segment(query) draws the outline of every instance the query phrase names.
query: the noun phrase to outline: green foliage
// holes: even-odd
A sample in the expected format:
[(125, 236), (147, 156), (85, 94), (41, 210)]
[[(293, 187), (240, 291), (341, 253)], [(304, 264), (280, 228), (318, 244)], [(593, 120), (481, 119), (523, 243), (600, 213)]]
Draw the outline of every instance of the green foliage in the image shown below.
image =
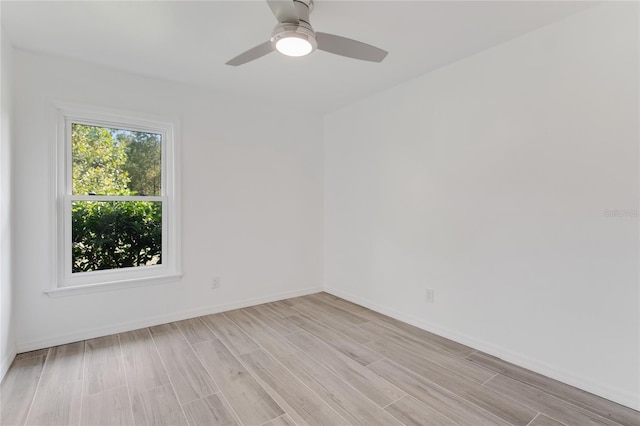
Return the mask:
[(73, 272), (79, 272), (130, 267), (161, 263), (162, 207), (161, 202), (125, 201), (104, 202), (78, 201), (73, 204), (72, 212), (73, 246)]
[(139, 195), (161, 195), (161, 135), (152, 133), (134, 132), (120, 132), (117, 138), (119, 142), (125, 146), (126, 151), (127, 161), (122, 168), (130, 178), (130, 182), (129, 187), (134, 194)]
[(73, 124), (72, 133), (72, 162), (73, 194), (86, 195), (91, 193), (101, 195), (130, 195), (128, 188), (130, 178), (124, 166), (127, 162), (127, 157), (125, 146), (116, 142), (110, 129), (99, 127), (77, 124)]
[[(72, 207), (72, 272), (81, 272), (124, 268), (161, 263), (162, 231), (162, 203), (139, 201), (74, 201)], [(72, 125), (72, 163), (73, 193), (79, 195), (161, 195), (161, 136), (156, 134), (113, 129), (77, 124)]]

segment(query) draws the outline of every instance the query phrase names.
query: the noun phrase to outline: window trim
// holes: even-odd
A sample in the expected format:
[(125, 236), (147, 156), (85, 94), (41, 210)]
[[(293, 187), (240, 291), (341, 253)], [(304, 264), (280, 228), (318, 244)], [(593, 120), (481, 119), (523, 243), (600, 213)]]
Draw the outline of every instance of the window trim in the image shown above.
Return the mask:
[[(179, 159), (179, 121), (175, 118), (160, 117), (126, 111), (53, 101), (51, 119), (55, 140), (52, 146), (52, 172), (51, 187), (52, 201), (51, 282), (44, 292), (51, 297), (133, 287), (177, 280), (182, 276), (181, 239), (181, 213)], [(71, 259), (71, 203), (77, 200), (105, 201), (105, 198), (123, 200), (162, 201), (162, 243), (163, 263), (159, 265), (85, 272), (72, 274)], [(162, 192), (160, 196), (85, 196), (72, 194), (72, 178), (71, 123), (77, 123), (162, 134)]]

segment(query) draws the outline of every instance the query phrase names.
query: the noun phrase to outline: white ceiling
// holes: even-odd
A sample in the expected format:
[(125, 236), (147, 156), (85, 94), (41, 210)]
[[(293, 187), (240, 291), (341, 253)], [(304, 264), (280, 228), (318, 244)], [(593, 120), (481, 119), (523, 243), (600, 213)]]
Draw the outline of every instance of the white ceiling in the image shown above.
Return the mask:
[(264, 1), (76, 2), (29, 2), (4, 0), (0, 3), (3, 29), (15, 47), (75, 58), (139, 74), (211, 88), (227, 93), (256, 97), (317, 110), (330, 110), (483, 50), (580, 11), (593, 4), (589, 2), (561, 1), (530, 2), (510, 1), (317, 1), (310, 20), (316, 30), (353, 38), (382, 48), (391, 52), (381, 64), (353, 60), (318, 51), (305, 58), (289, 58), (275, 53), (239, 67), (226, 66), (225, 61), (268, 39), (276, 21)]

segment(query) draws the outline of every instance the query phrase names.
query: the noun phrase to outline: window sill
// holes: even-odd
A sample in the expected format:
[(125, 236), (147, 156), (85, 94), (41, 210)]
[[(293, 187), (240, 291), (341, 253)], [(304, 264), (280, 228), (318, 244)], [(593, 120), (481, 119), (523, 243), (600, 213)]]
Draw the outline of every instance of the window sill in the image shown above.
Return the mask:
[(54, 298), (84, 294), (131, 288), (157, 284), (180, 280), (183, 276), (181, 272), (176, 274), (165, 275), (115, 281), (107, 282), (55, 288), (44, 291), (49, 297)]

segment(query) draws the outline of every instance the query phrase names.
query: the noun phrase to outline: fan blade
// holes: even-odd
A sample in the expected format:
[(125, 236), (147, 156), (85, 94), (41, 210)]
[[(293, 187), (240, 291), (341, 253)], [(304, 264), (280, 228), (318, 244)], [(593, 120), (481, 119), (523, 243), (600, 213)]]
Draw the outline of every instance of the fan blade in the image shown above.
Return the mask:
[(289, 23), (298, 24), (299, 20), (298, 16), (293, 0), (267, 0), (267, 2), (277, 20), (281, 23)]
[(227, 65), (238, 66), (251, 61), (259, 58), (273, 51), (273, 49), (271, 41), (267, 41), (241, 54), (226, 62)]
[(351, 39), (326, 33), (316, 32), (317, 49), (331, 53), (351, 58), (374, 62), (381, 62), (387, 56), (388, 52), (368, 44)]

